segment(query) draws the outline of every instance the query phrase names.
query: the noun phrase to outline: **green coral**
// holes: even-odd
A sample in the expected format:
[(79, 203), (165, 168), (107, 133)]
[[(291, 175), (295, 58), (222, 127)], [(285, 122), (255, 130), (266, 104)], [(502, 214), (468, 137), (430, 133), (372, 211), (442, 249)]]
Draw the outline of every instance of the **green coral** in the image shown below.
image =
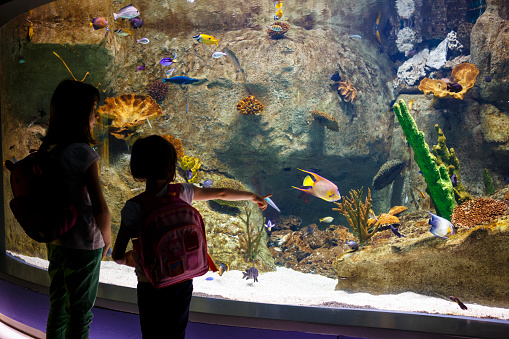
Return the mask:
[[(229, 188), (237, 190), (245, 191), (246, 190), (244, 186), (238, 181), (233, 179), (226, 178), (224, 178), (215, 183), (214, 184), (213, 188)], [(246, 201), (238, 200), (240, 201), (229, 201), (218, 199), (216, 200), (212, 200), (215, 202), (225, 206), (234, 207), (238, 208), (243, 206), (246, 205)]]
[(252, 208), (251, 204), (245, 204), (243, 210), (244, 210), (245, 218), (240, 214), (238, 214), (239, 219), (244, 223), (245, 227), (245, 232), (240, 235), (239, 239), (241, 248), (244, 252), (247, 260), (253, 262), (258, 254), (261, 252), (260, 243), (261, 245), (261, 239), (264, 234), (263, 225), (261, 225), (258, 227), (254, 226), (250, 220), (251, 215), (252, 211), (251, 208)]
[(483, 177), (485, 188), (486, 194), (489, 195), (494, 194), (495, 192), (493, 181), (487, 169), (485, 168), (483, 171)]
[(407, 106), (403, 100), (399, 100), (393, 107), (395, 113), (408, 141), (414, 152), (414, 159), (419, 167), (427, 184), (429, 193), (435, 206), (437, 214), (449, 220), (450, 220), (454, 208), (456, 204), (453, 186), (449, 176), (447, 168), (444, 164), (439, 164), (436, 157), (431, 153), (425, 140), (423, 131), (419, 131), (415, 122), (409, 111)]
[(453, 148), (448, 149), (446, 145), (446, 138), (444, 134), (437, 124), (434, 127), (436, 132), (438, 136), (438, 145), (433, 145), (432, 150), (433, 155), (436, 157), (438, 165), (442, 165), (446, 166), (448, 173), (449, 177), (456, 175), (457, 181), (457, 185), (453, 188), (456, 202), (460, 204), (473, 199), (471, 195), (467, 192), (460, 179), (460, 166), (459, 161), (457, 157)]
[(339, 208), (333, 208), (333, 210), (338, 211), (345, 216), (353, 231), (356, 237), (359, 241), (360, 245), (364, 245), (377, 231), (380, 225), (381, 224), (375, 225), (370, 230), (369, 215), (371, 208), (371, 195), (368, 187), (368, 193), (364, 205), (361, 200), (362, 198), (363, 188), (357, 190), (350, 190), (350, 198), (344, 197), (342, 203), (334, 202)]

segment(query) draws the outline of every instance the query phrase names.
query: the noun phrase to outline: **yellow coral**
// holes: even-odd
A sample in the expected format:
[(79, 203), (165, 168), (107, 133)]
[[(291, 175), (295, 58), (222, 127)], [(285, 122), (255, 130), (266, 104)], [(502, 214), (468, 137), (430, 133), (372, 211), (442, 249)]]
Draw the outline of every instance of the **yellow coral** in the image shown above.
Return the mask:
[(180, 165), (183, 170), (186, 171), (189, 169), (192, 171), (192, 176), (188, 181), (192, 183), (194, 183), (198, 181), (198, 171), (201, 166), (201, 162), (200, 162), (199, 158), (187, 156), (183, 156), (181, 160), (180, 161)]
[(181, 142), (180, 139), (173, 137), (175, 136), (169, 135), (162, 135), (162, 137), (169, 141), (174, 147), (176, 151), (177, 155), (177, 159), (180, 161), (184, 155), (184, 150)]
[(450, 97), (462, 100), (464, 95), (468, 89), (472, 88), (476, 82), (476, 78), (479, 72), (475, 65), (468, 63), (462, 63), (455, 67), (452, 72), (453, 81), (458, 83), (462, 86), (462, 90), (458, 92), (451, 92), (447, 90), (447, 83), (444, 81), (425, 78), (421, 81), (418, 87), (420, 90), (426, 94), (432, 93), (439, 98)]
[(255, 115), (261, 113), (261, 112), (264, 108), (263, 104), (262, 104), (251, 95), (250, 96), (243, 98), (237, 105), (237, 110), (239, 110), (241, 114), (251, 115)]
[(134, 128), (139, 125), (146, 123), (148, 119), (162, 115), (162, 109), (152, 97), (135, 94), (127, 94), (114, 98), (107, 98), (105, 101), (105, 105), (102, 106), (96, 111), (100, 114), (107, 117), (112, 120), (111, 124), (109, 127), (110, 133), (119, 139), (125, 139), (135, 132)]

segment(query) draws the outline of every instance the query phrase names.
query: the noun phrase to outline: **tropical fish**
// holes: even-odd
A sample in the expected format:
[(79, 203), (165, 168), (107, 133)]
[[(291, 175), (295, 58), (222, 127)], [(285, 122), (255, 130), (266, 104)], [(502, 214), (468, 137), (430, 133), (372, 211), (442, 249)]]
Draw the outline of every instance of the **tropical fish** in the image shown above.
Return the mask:
[(242, 68), (238, 59), (233, 51), (226, 47), (222, 49), (227, 55), (230, 60), (233, 64), (237, 71), (238, 71), (243, 74), (244, 81), (246, 81), (246, 77), (244, 69)]
[(193, 171), (191, 169), (187, 169), (185, 173), (185, 177), (188, 181), (189, 180), (191, 179), (193, 175)]
[(399, 230), (392, 225), (390, 225), (390, 227), (392, 231), (396, 236), (401, 237), (406, 237), (400, 233)]
[(90, 25), (92, 27), (96, 30), (100, 29), (105, 28), (108, 26), (108, 22), (106, 18), (102, 17), (96, 17), (91, 20)]
[(171, 76), (175, 70), (175, 68), (171, 68), (173, 69), (168, 70), (165, 72), (166, 76), (167, 77), (171, 77)]
[(203, 187), (208, 188), (212, 187), (213, 183), (212, 180), (208, 179), (209, 180), (205, 180), (202, 184)]
[(113, 32), (116, 34), (120, 36), (127, 36), (132, 34), (130, 30), (119, 28), (121, 29), (117, 29)]
[(446, 235), (450, 232), (453, 236), (454, 234), (454, 226), (451, 222), (446, 219), (428, 212), (426, 213), (430, 214), (430, 218), (428, 222), (429, 225), (431, 225), (430, 232), (434, 235), (438, 237), (447, 239)]
[(212, 57), (218, 59), (216, 58), (220, 58), (227, 55), (226, 53), (219, 51), (217, 51), (213, 53), (212, 56)]
[(341, 76), (340, 76), (338, 71), (337, 71), (331, 76), (330, 80), (337, 82), (339, 82), (341, 80)]
[(137, 43), (143, 44), (147, 44), (151, 42), (150, 41), (148, 38), (141, 38), (143, 39), (139, 39), (138, 38)]
[(335, 218), (328, 216), (330, 217), (326, 217), (319, 219), (319, 222), (331, 223), (334, 219)]
[(314, 233), (314, 231), (312, 227), (310, 226), (308, 226), (307, 231), (308, 235), (310, 235)]
[(408, 107), (409, 111), (412, 110), (413, 102), (414, 104), (414, 99), (412, 99), (409, 103)]
[(275, 209), (279, 212), (281, 212), (280, 210), (272, 200), (268, 197), (265, 198), (265, 199), (269, 205)]
[(451, 182), (454, 188), (455, 187), (456, 187), (458, 183), (458, 180), (456, 174), (453, 174), (450, 178)]
[(362, 39), (362, 36), (358, 35), (349, 35), (348, 38), (355, 38)]
[(345, 241), (345, 244), (349, 246), (349, 247), (352, 251), (353, 252), (358, 250), (359, 248), (358, 244), (355, 241), (351, 240), (349, 241)]
[(222, 274), (229, 271), (229, 265), (224, 263), (221, 263), (218, 268), (218, 273), (221, 277), (222, 275)]
[(462, 310), (466, 310), (468, 309), (466, 305), (462, 303), (459, 299), (453, 296), (450, 296), (449, 299), (457, 303)]
[(283, 1), (281, 0), (275, 0), (274, 2), (274, 6), (279, 9), (282, 7), (283, 3)]
[(204, 279), (207, 281), (211, 281), (215, 278), (211, 277), (208, 277)]
[(377, 18), (375, 22), (375, 34), (379, 43), (381, 43), (381, 39), (379, 29), (379, 24), (380, 20), (381, 12), (379, 12)]
[(33, 22), (29, 21), (30, 23), (30, 24), (27, 34), (27, 40), (30, 41), (31, 41), (32, 38), (34, 33)]
[(306, 171), (298, 169), (309, 174), (304, 180), (302, 187), (292, 187), (307, 193), (315, 196), (329, 202), (337, 201), (341, 199), (341, 196), (338, 189), (336, 185), (330, 181), (312, 172)]
[(141, 18), (137, 17), (136, 17), (129, 19), (131, 27), (133, 27), (135, 29), (141, 28), (143, 26), (144, 22)]
[(189, 106), (189, 102), (187, 98), (186, 100), (186, 114), (188, 114)]
[(405, 206), (409, 205), (408, 204), (409, 199), (408, 194), (405, 198), (404, 203)]
[(274, 20), (280, 20), (282, 18), (283, 14), (282, 10), (280, 7), (274, 16)]
[(163, 78), (162, 81), (163, 83), (166, 82), (183, 85), (198, 82), (201, 80), (191, 78), (186, 76), (174, 76), (176, 77), (167, 78)]
[(19, 63), (22, 64), (26, 62), (24, 59), (19, 59)]
[(276, 32), (281, 32), (283, 30), (281, 26), (279, 25), (274, 24), (272, 25), (267, 25), (268, 28)]
[(461, 84), (457, 83), (448, 83), (447, 86), (447, 90), (450, 92), (456, 93), (461, 92), (463, 88)]
[(244, 272), (242, 272), (243, 274), (243, 279), (249, 280), (247, 279), (252, 279), (255, 281), (253, 282), (258, 282), (258, 278), (257, 280), (258, 274), (258, 270), (254, 267), (252, 267), (250, 268)]
[(423, 198), (426, 198), (424, 192), (418, 189), (416, 189), (421, 195)]
[(141, 71), (146, 70), (146, 68), (145, 64), (141, 65), (140, 65), (136, 67), (136, 71)]
[(173, 64), (173, 63), (177, 61), (176, 60), (172, 58), (168, 57), (167, 57), (160, 59), (160, 64), (163, 66), (169, 66)]
[(490, 76), (486, 76), (485, 79), (486, 82), (491, 82), (492, 81), (492, 77)]
[(132, 4), (130, 5), (125, 7), (121, 9), (120, 9), (118, 13), (113, 13), (114, 18), (115, 22), (118, 18), (132, 19), (131, 18), (139, 17), (140, 13)]
[(268, 231), (272, 231), (270, 230), (276, 225), (272, 223), (271, 220), (267, 220), (269, 221), (264, 225), (268, 230)]
[(204, 34), (199, 34), (195, 36), (193, 36), (193, 38), (202, 43), (207, 44), (209, 45), (214, 44), (218, 45), (218, 39), (212, 36)]

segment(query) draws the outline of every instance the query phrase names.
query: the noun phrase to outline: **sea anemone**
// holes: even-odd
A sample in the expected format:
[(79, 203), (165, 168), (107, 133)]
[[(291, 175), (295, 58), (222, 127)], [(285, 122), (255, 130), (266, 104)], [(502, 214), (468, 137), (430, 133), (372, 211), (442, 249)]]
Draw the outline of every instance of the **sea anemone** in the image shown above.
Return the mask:
[(157, 101), (159, 102), (164, 100), (165, 99), (168, 92), (168, 86), (167, 84), (160, 81), (155, 81), (150, 85), (149, 85), (147, 90), (149, 95)]
[(323, 112), (315, 110), (311, 112), (311, 114), (316, 122), (317, 121), (320, 125), (325, 126), (329, 129), (335, 131), (339, 131), (339, 125), (336, 119), (333, 117), (324, 112)]
[(347, 80), (339, 82), (338, 91), (343, 97), (344, 101), (348, 102), (348, 101), (352, 102), (356, 98), (358, 93), (356, 88)]
[(460, 205), (455, 206), (452, 215), (451, 222), (456, 226), (467, 228), (482, 224), (488, 223), (492, 220), (504, 214), (508, 207), (506, 203), (492, 199), (480, 197), (466, 202)]
[(392, 160), (387, 162), (382, 166), (374, 177), (372, 185), (375, 190), (379, 190), (387, 186), (393, 182), (397, 177), (400, 173), (404, 166), (404, 162), (397, 160)]
[(262, 104), (253, 97), (255, 96), (250, 95), (250, 96), (243, 98), (237, 105), (237, 110), (239, 110), (241, 114), (252, 115), (256, 115), (260, 113), (264, 108), (263, 104)]
[[(279, 39), (283, 38), (285, 33), (290, 29), (290, 25), (286, 23), (277, 21), (270, 25), (267, 31), (267, 32), (272, 39)], [(282, 31), (279, 31), (269, 28), (272, 27), (280, 27)]]

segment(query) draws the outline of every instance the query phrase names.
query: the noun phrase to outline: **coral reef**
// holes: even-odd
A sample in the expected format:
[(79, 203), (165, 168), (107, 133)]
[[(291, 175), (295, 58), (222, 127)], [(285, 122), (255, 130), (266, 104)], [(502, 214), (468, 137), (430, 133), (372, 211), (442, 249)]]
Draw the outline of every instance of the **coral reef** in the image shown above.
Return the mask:
[(426, 94), (432, 93), (439, 98), (454, 98), (462, 100), (467, 91), (474, 86), (479, 71), (474, 64), (467, 63), (463, 63), (456, 66), (451, 73), (454, 82), (460, 84), (462, 88), (459, 92), (452, 92), (449, 90), (446, 82), (442, 80), (424, 78), (420, 83), (418, 87), (420, 90)]
[(399, 100), (399, 102), (394, 105), (393, 109), (404, 132), (407, 140), (414, 151), (414, 159), (418, 165), (428, 186), (429, 193), (434, 203), (438, 215), (450, 220), (455, 204), (455, 197), (452, 183), (445, 165), (439, 165), (435, 156), (430, 151), (424, 137), (424, 133), (418, 130), (417, 126), (413, 118), (409, 112), (408, 108), (403, 100)]
[(452, 30), (447, 36), (435, 49), (431, 51), (427, 60), (426, 61), (426, 67), (438, 70), (442, 68), (446, 65), (448, 52), (450, 50), (456, 50), (460, 51), (464, 48), (457, 39), (456, 33)]
[(492, 178), (487, 169), (485, 168), (483, 171), (483, 180), (485, 188), (485, 191), (487, 195), (491, 195), (491, 194), (495, 193), (495, 190)]
[(409, 52), (413, 50), (416, 43), (418, 44), (420, 41), (417, 40), (415, 31), (410, 28), (406, 27), (398, 31), (397, 36), (396, 45), (399, 51), (408, 55)]
[(480, 197), (464, 203), (455, 207), (454, 210), (451, 221), (456, 227), (470, 228), (477, 225), (486, 224), (503, 215), (506, 211), (508, 207), (506, 203), (488, 198)]
[(290, 28), (290, 25), (286, 23), (277, 21), (270, 26), (279, 26), (281, 29), (281, 31), (270, 29), (272, 28), (268, 28), (267, 32), (269, 36), (273, 39), (279, 39), (283, 38), (285, 33), (287, 33)]
[(356, 88), (347, 80), (343, 81), (340, 81), (338, 87), (338, 91), (343, 97), (344, 101), (348, 102), (352, 102), (356, 98), (358, 93)]
[(396, 216), (409, 208), (405, 207), (407, 206), (393, 206), (388, 213), (383, 213), (381, 214), (375, 219), (372, 218), (368, 219), (368, 227), (371, 227), (372, 225), (383, 226), (400, 224), (399, 218)]
[(242, 253), (244, 252), (246, 260), (250, 262), (253, 262), (260, 251), (261, 239), (264, 233), (263, 227), (263, 223), (257, 227), (253, 225), (250, 219), (252, 211), (252, 204), (244, 204), (243, 210), (245, 217), (240, 214), (237, 215), (240, 220), (244, 223), (245, 227), (245, 231), (239, 237), (239, 245)]
[(383, 164), (375, 176), (374, 176), (372, 185), (375, 190), (379, 190), (387, 186), (393, 182), (397, 177), (400, 173), (404, 166), (405, 165), (403, 161), (396, 160), (392, 160)]
[(180, 166), (184, 171), (191, 170), (192, 174), (191, 178), (185, 178), (191, 183), (196, 183), (198, 180), (198, 175), (200, 166), (201, 168), (201, 163), (199, 159), (199, 158), (187, 156), (183, 156), (180, 160)]
[(150, 84), (147, 89), (148, 95), (155, 99), (157, 101), (163, 101), (166, 97), (169, 89), (167, 84), (157, 80)]
[(338, 131), (339, 131), (339, 125), (336, 119), (325, 112), (314, 110), (311, 112), (311, 114), (316, 122), (317, 121), (320, 125), (327, 127), (329, 130)]
[(433, 145), (432, 150), (433, 155), (436, 157), (438, 165), (442, 165), (446, 166), (450, 179), (454, 174), (456, 177), (457, 184), (453, 187), (456, 202), (459, 204), (463, 203), (472, 199), (472, 197), (466, 190), (464, 186), (461, 181), (460, 168), (459, 160), (458, 159), (453, 148), (448, 149), (446, 145), (446, 138), (444, 134), (436, 123), (434, 127), (438, 137), (438, 145)]
[(333, 208), (333, 210), (338, 211), (345, 216), (348, 222), (352, 228), (355, 235), (361, 245), (365, 244), (376, 232), (381, 224), (375, 225), (375, 227), (370, 229), (368, 224), (369, 216), (369, 212), (371, 208), (371, 195), (368, 187), (368, 193), (364, 203), (361, 202), (363, 190), (363, 188), (356, 190), (350, 190), (350, 198), (344, 197), (342, 203), (334, 202), (339, 208)]
[(260, 114), (262, 110), (263, 112), (264, 107), (263, 104), (262, 104), (251, 95), (249, 95), (241, 100), (236, 106), (237, 110), (239, 110), (241, 114), (251, 115), (255, 115)]
[(135, 133), (135, 127), (140, 125), (146, 123), (148, 119), (160, 116), (162, 115), (162, 109), (152, 97), (135, 94), (127, 94), (119, 97), (111, 98), (107, 98), (105, 101), (105, 105), (102, 106), (96, 111), (100, 114), (107, 117), (112, 120), (109, 129), (110, 133), (119, 139), (125, 139), (129, 136)]
[[(218, 181), (214, 183), (214, 188), (229, 188), (239, 190), (246, 190), (244, 186), (238, 181), (233, 179), (225, 178), (223, 178)], [(232, 207), (240, 207), (245, 205), (247, 201), (229, 201), (218, 199), (213, 201), (221, 205)]]
[(171, 135), (162, 135), (162, 137), (170, 142), (174, 147), (176, 151), (177, 155), (177, 160), (180, 161), (181, 161), (184, 156), (184, 151), (181, 140)]

